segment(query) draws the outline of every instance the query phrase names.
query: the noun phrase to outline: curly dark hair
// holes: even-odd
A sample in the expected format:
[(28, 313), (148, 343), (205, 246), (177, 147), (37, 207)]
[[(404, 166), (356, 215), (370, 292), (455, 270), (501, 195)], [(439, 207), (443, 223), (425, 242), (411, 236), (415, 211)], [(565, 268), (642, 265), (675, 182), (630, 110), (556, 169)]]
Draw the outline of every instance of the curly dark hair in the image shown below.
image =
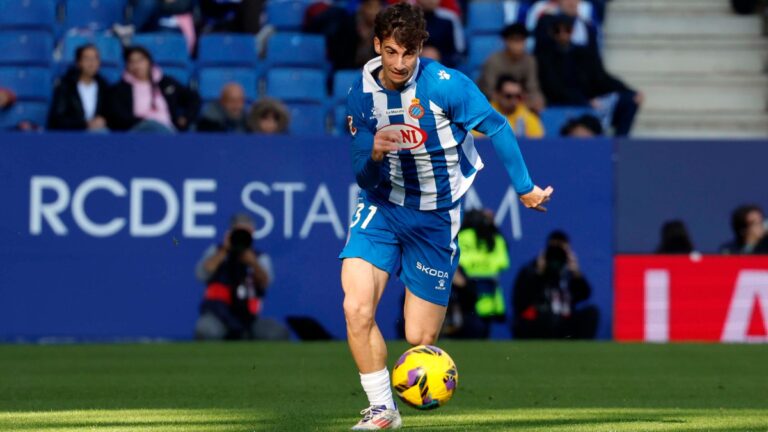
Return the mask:
[(392, 37), (400, 45), (409, 50), (414, 50), (419, 48), (428, 38), (429, 34), (426, 30), (426, 24), (422, 10), (416, 6), (406, 3), (398, 3), (380, 12), (376, 17), (374, 27), (374, 35), (382, 42), (387, 38)]

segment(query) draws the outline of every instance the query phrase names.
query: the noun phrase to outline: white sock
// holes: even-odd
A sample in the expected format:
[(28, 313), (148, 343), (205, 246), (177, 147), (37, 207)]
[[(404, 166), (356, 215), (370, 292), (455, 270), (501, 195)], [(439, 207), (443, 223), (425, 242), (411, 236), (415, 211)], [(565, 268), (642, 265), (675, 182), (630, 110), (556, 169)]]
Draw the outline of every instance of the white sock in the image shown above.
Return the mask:
[(370, 404), (375, 406), (384, 405), (389, 409), (396, 409), (392, 394), (389, 371), (386, 367), (380, 371), (366, 374), (360, 374), (360, 378), (362, 386), (368, 397)]

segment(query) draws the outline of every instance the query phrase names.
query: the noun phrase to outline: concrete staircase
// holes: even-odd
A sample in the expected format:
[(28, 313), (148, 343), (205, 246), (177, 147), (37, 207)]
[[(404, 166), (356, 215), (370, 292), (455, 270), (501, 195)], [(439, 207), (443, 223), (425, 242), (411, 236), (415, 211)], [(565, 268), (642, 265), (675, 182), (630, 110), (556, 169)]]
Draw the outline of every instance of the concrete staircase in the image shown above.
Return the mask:
[(768, 39), (762, 37), (762, 22), (759, 16), (738, 16), (731, 13), (728, 0), (614, 0), (609, 3), (604, 35), (604, 59), (608, 70), (645, 94), (646, 100), (633, 130), (633, 137), (715, 138), (720, 137), (768, 137)]

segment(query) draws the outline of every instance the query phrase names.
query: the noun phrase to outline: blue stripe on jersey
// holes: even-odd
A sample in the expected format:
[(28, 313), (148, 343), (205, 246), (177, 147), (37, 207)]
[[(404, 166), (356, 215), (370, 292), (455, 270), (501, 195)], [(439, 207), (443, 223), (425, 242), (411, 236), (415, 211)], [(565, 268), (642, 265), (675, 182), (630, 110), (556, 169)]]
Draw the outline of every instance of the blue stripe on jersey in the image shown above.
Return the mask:
[[(426, 112), (423, 118), (420, 119), (421, 128), (425, 130), (434, 131), (433, 133), (429, 134), (425, 145), (428, 152), (430, 153), (438, 200), (436, 204), (438, 208), (444, 208), (450, 205), (453, 200), (445, 152), (442, 147), (435, 127), (436, 121), (434, 114), (431, 110), (425, 110)], [(424, 87), (417, 87), (416, 92), (416, 96), (423, 104), (428, 103), (428, 95), (424, 94), (425, 90)]]
[[(421, 195), (421, 186), (418, 177), (416, 163), (412, 154), (407, 151), (400, 151), (398, 154), (403, 174), (405, 193), (405, 205), (414, 208), (419, 208)], [(392, 110), (397, 109), (402, 109), (401, 93), (396, 91), (384, 90), (387, 97), (387, 108)], [(405, 123), (404, 114), (389, 115), (390, 124)]]
[[(470, 176), (477, 171), (475, 167), (472, 164), (467, 155), (464, 151), (464, 145), (459, 145), (459, 151), (460, 161), (459, 165), (462, 173), (465, 178)], [(450, 127), (455, 140), (459, 143), (462, 144), (465, 139), (466, 139), (468, 132), (461, 129), (455, 124), (451, 123)]]

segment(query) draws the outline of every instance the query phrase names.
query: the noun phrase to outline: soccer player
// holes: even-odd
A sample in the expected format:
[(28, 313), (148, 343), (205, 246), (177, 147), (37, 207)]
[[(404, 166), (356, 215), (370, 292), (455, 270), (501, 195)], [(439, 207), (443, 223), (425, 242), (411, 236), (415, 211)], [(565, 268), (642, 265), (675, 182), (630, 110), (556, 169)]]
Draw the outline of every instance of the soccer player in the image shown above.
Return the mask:
[(361, 412), (363, 417), (352, 430), (394, 429), (401, 427), (401, 419), (391, 392), (386, 345), (374, 318), (378, 304), (390, 274), (399, 267), (399, 276), (406, 286), (404, 310), (406, 339), (412, 345), (431, 344), (436, 341), (446, 312), (452, 278), (460, 259), (456, 240), (462, 217), (462, 198), (483, 164), (475, 148), (471, 130), (475, 129), (488, 136), (511, 178), (513, 185), (525, 207), (541, 210), (553, 191), (550, 186), (544, 190), (534, 185), (528, 173), (513, 132), (504, 117), (495, 112), (474, 83), (461, 73), (419, 56), (427, 36), (422, 10), (407, 3), (399, 3), (379, 13), (374, 26), (374, 49), (379, 56), (368, 62), (348, 93), (348, 126), (353, 137), (352, 158), (356, 180), (361, 190), (346, 246), (341, 253), (344, 308), (350, 349), (360, 373), (360, 380), (369, 400), (369, 407)]

